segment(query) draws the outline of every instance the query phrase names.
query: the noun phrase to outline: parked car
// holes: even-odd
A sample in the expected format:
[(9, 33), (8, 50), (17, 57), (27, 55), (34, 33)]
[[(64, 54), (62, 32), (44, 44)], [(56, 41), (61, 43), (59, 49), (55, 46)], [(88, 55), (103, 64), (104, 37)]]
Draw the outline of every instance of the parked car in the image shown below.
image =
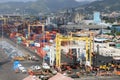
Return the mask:
[(20, 72), (25, 73), (28, 71), (24, 68), (26, 67), (24, 67), (20, 64), (18, 64), (18, 68)]
[(42, 68), (38, 65), (36, 65), (34, 66), (36, 70), (40, 70)]
[(34, 65), (30, 67), (30, 69), (35, 70), (40, 70), (42, 68), (38, 65)]
[(55, 75), (56, 73), (57, 75), (57, 71), (55, 69), (51, 68), (50, 71), (51, 73)]
[(42, 66), (43, 69), (50, 69), (50, 67), (47, 63), (43, 63)]
[(28, 71), (23, 67), (21, 70), (22, 73), (26, 73)]
[(28, 56), (28, 60), (36, 61), (40, 61), (39, 60), (37, 57), (33, 56), (29, 57)]
[(18, 67), (21, 67), (23, 65), (19, 64), (18, 63)]

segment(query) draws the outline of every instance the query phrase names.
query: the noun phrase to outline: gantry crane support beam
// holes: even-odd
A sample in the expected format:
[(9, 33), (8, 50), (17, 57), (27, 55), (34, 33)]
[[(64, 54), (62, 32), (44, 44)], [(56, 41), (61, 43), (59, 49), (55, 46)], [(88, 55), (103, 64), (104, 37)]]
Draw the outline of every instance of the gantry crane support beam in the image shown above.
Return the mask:
[(30, 25), (29, 23), (28, 28), (28, 36), (30, 36), (30, 33), (31, 27), (36, 27), (37, 26), (42, 27), (42, 32), (44, 32), (44, 25), (42, 24), (36, 24)]
[[(66, 37), (59, 35), (61, 34), (57, 34), (56, 37), (56, 66), (59, 67), (61, 66), (61, 42), (64, 41), (85, 41), (86, 43), (86, 61), (90, 61), (91, 64), (91, 58), (92, 44), (92, 39), (94, 39), (90, 36), (91, 37), (78, 37), (66, 36), (68, 37), (64, 36)], [(90, 47), (90, 51), (89, 58), (88, 57), (88, 52), (89, 54), (88, 50)]]
[(3, 20), (3, 25), (6, 25), (7, 23), (7, 19), (5, 18), (0, 18), (0, 20)]

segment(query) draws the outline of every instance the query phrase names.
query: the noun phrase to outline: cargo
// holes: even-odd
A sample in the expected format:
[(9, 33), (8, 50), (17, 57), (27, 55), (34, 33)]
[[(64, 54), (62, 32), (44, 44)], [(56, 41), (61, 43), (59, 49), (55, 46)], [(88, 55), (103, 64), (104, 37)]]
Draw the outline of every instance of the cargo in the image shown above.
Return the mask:
[(21, 36), (23, 35), (19, 33), (16, 33), (15, 37), (16, 35), (16, 37)]
[(45, 42), (49, 42), (46, 40), (42, 40), (40, 41), (44, 43)]
[(44, 46), (49, 44), (48, 43), (42, 42), (40, 43), (40, 47), (46, 47)]
[(26, 40), (25, 37), (21, 36), (22, 41), (25, 41)]
[(51, 43), (55, 42), (53, 40), (49, 40), (50, 44)]
[(52, 38), (49, 36), (45, 37), (46, 40), (48, 41)]
[(36, 45), (34, 43), (30, 43), (29, 46), (32, 47)]
[(56, 35), (51, 35), (51, 39), (54, 40), (56, 37)]
[(46, 33), (46, 34), (50, 34), (47, 30)]
[(22, 42), (21, 44), (26, 47), (26, 42)]
[(23, 39), (21, 37), (17, 37), (17, 40), (20, 41)]
[(54, 34), (58, 33), (55, 31), (50, 32), (53, 34)]
[(17, 37), (17, 40), (20, 41), (23, 39), (21, 37)]
[(35, 51), (36, 47), (32, 46), (31, 47), (30, 46), (31, 50)]
[(22, 43), (22, 41), (17, 41), (18, 44)]
[(47, 46), (43, 47), (44, 52), (45, 51), (49, 51), (50, 50), (50, 46), (46, 45)]
[(10, 38), (14, 38), (16, 34), (17, 33), (10, 33)]
[(44, 58), (46, 54), (46, 52), (41, 48), (37, 48), (37, 54), (42, 58)]
[(40, 47), (40, 43), (34, 43), (35, 48), (36, 47)]
[(116, 48), (120, 48), (120, 43), (117, 43), (116, 46)]

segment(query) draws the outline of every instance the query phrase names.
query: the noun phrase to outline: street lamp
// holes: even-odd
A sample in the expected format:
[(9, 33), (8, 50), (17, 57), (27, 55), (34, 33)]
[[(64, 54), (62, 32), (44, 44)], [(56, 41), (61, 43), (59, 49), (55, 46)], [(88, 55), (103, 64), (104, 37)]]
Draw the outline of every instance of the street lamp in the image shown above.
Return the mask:
[(1, 33), (2, 37), (1, 35), (2, 39), (2, 47), (3, 45), (3, 33), (4, 35), (3, 30), (4, 22), (2, 22), (2, 35)]

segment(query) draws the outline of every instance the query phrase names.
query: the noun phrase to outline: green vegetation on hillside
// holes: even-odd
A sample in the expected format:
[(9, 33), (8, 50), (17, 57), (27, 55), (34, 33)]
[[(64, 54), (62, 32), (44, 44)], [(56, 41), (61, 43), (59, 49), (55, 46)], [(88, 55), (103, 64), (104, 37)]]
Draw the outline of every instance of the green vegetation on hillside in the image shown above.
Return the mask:
[[(94, 11), (98, 11), (106, 13), (109, 13), (115, 11), (120, 11), (120, 0), (99, 0), (101, 1), (96, 1), (89, 4), (85, 5), (81, 7), (79, 7), (79, 11), (80, 10), (84, 12), (88, 14), (89, 13), (93, 13)], [(84, 8), (84, 11), (83, 10)]]
[(59, 10), (61, 9), (68, 8), (76, 7), (82, 4), (86, 4), (84, 3), (80, 3), (73, 0), (38, 0), (34, 2), (14, 2), (0, 3), (0, 13), (17, 13), (24, 14), (22, 13), (26, 14), (25, 13), (29, 14), (33, 14), (46, 13)]

